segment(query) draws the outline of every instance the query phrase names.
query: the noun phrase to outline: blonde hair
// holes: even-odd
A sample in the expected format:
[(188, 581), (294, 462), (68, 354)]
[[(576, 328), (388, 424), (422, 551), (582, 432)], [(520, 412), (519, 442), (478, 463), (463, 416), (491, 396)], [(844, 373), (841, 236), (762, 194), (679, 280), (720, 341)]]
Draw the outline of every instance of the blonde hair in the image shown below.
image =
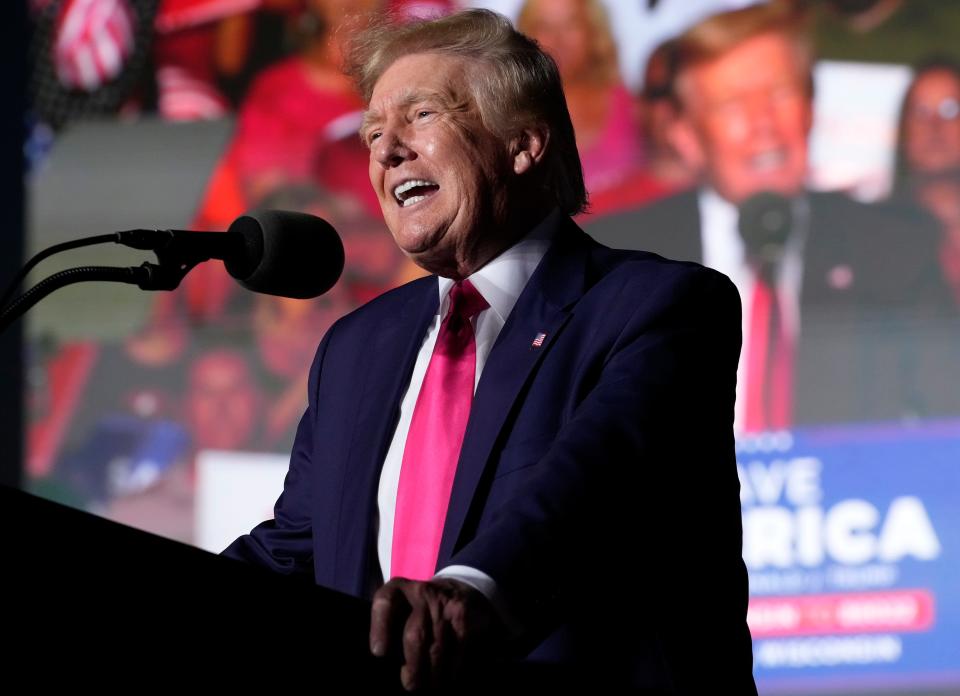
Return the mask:
[(516, 30), (505, 17), (488, 10), (473, 9), (438, 18), (402, 24), (390, 18), (370, 19), (366, 27), (349, 37), (344, 51), (346, 72), (354, 79), (365, 102), (369, 103), (375, 84), (391, 64), (403, 56), (418, 53), (430, 53), (462, 57), (480, 64), (485, 68), (473, 86), (478, 110), (484, 126), (505, 142), (530, 125), (539, 124), (549, 129), (549, 143), (538, 169), (543, 190), (567, 214), (573, 215), (585, 210), (587, 196), (574, 133), (556, 64), (529, 38)]
[[(580, 0), (584, 6), (592, 35), (589, 79), (607, 85), (614, 84), (620, 80), (616, 43), (612, 34), (606, 9), (599, 0)], [(517, 28), (522, 32), (531, 32), (534, 14), (534, 7), (538, 0), (526, 0), (517, 19)]]
[(813, 90), (812, 68), (813, 62), (813, 53), (808, 34), (808, 14), (797, 5), (786, 0), (772, 0), (744, 8), (713, 15), (696, 24), (678, 37), (667, 42), (660, 48), (667, 63), (669, 76), (668, 83), (671, 96), (679, 102), (677, 91), (677, 78), (687, 67), (715, 59), (747, 40), (763, 34), (774, 33), (783, 35), (794, 46), (798, 60), (798, 71), (811, 97)]

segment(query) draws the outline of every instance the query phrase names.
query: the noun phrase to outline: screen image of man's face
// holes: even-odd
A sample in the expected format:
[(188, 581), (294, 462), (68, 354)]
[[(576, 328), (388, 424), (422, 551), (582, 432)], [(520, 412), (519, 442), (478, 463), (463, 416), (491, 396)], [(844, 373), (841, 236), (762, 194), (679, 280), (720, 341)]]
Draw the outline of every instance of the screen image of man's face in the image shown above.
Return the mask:
[(810, 100), (797, 49), (787, 36), (772, 32), (754, 36), (715, 58), (689, 66), (679, 77), (678, 92), (683, 108), (683, 128), (687, 133), (687, 157), (698, 161), (704, 181), (725, 198), (735, 204), (760, 191), (771, 191), (790, 196), (798, 193), (803, 186), (807, 170), (807, 138), (812, 116)]

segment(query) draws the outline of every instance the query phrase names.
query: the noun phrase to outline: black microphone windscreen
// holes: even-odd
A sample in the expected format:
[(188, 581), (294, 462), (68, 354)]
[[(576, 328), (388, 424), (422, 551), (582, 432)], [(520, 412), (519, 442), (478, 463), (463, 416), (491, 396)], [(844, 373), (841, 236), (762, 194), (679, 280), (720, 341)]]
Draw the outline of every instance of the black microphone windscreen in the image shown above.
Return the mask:
[(341, 275), (344, 264), (344, 249), (339, 236), (330, 224), (318, 217), (293, 211), (257, 210), (237, 218), (230, 226), (227, 234), (239, 234), (244, 240), (244, 252), (225, 260), (227, 271), (243, 286), (255, 292), (301, 299), (317, 297), (332, 288)]
[(739, 206), (738, 229), (744, 242), (747, 257), (752, 262), (757, 264), (762, 273), (771, 273), (779, 264), (794, 222), (793, 217), (793, 208), (791, 200), (779, 194), (771, 192), (760, 192), (743, 201)]

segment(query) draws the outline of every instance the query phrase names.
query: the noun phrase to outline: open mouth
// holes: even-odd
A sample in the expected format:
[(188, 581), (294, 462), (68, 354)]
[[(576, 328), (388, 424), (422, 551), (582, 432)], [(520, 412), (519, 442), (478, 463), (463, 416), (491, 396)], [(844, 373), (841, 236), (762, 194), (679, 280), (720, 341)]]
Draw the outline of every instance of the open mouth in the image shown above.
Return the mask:
[(751, 170), (757, 173), (764, 173), (777, 170), (785, 166), (787, 159), (787, 154), (785, 148), (778, 148), (769, 150), (753, 155), (747, 163)]
[(422, 201), (431, 196), (439, 190), (439, 185), (428, 180), (412, 179), (404, 182), (395, 187), (393, 192), (396, 200), (400, 206), (406, 208)]

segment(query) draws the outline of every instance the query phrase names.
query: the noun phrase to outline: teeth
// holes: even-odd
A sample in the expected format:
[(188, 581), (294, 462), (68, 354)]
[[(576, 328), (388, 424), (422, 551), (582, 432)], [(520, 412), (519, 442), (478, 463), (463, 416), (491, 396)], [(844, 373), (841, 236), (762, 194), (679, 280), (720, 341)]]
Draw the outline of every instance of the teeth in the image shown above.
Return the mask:
[(414, 196), (403, 201), (402, 204), (403, 207), (407, 207), (412, 205), (426, 198), (423, 194), (418, 196)]
[[(423, 180), (409, 180), (397, 186), (394, 190), (395, 197), (402, 203), (404, 202), (402, 195), (411, 189), (420, 186), (437, 186), (434, 182)], [(423, 195), (415, 198), (423, 199)]]
[(783, 150), (774, 150), (762, 153), (751, 158), (751, 165), (754, 169), (763, 170), (773, 169), (782, 165), (786, 158)]

